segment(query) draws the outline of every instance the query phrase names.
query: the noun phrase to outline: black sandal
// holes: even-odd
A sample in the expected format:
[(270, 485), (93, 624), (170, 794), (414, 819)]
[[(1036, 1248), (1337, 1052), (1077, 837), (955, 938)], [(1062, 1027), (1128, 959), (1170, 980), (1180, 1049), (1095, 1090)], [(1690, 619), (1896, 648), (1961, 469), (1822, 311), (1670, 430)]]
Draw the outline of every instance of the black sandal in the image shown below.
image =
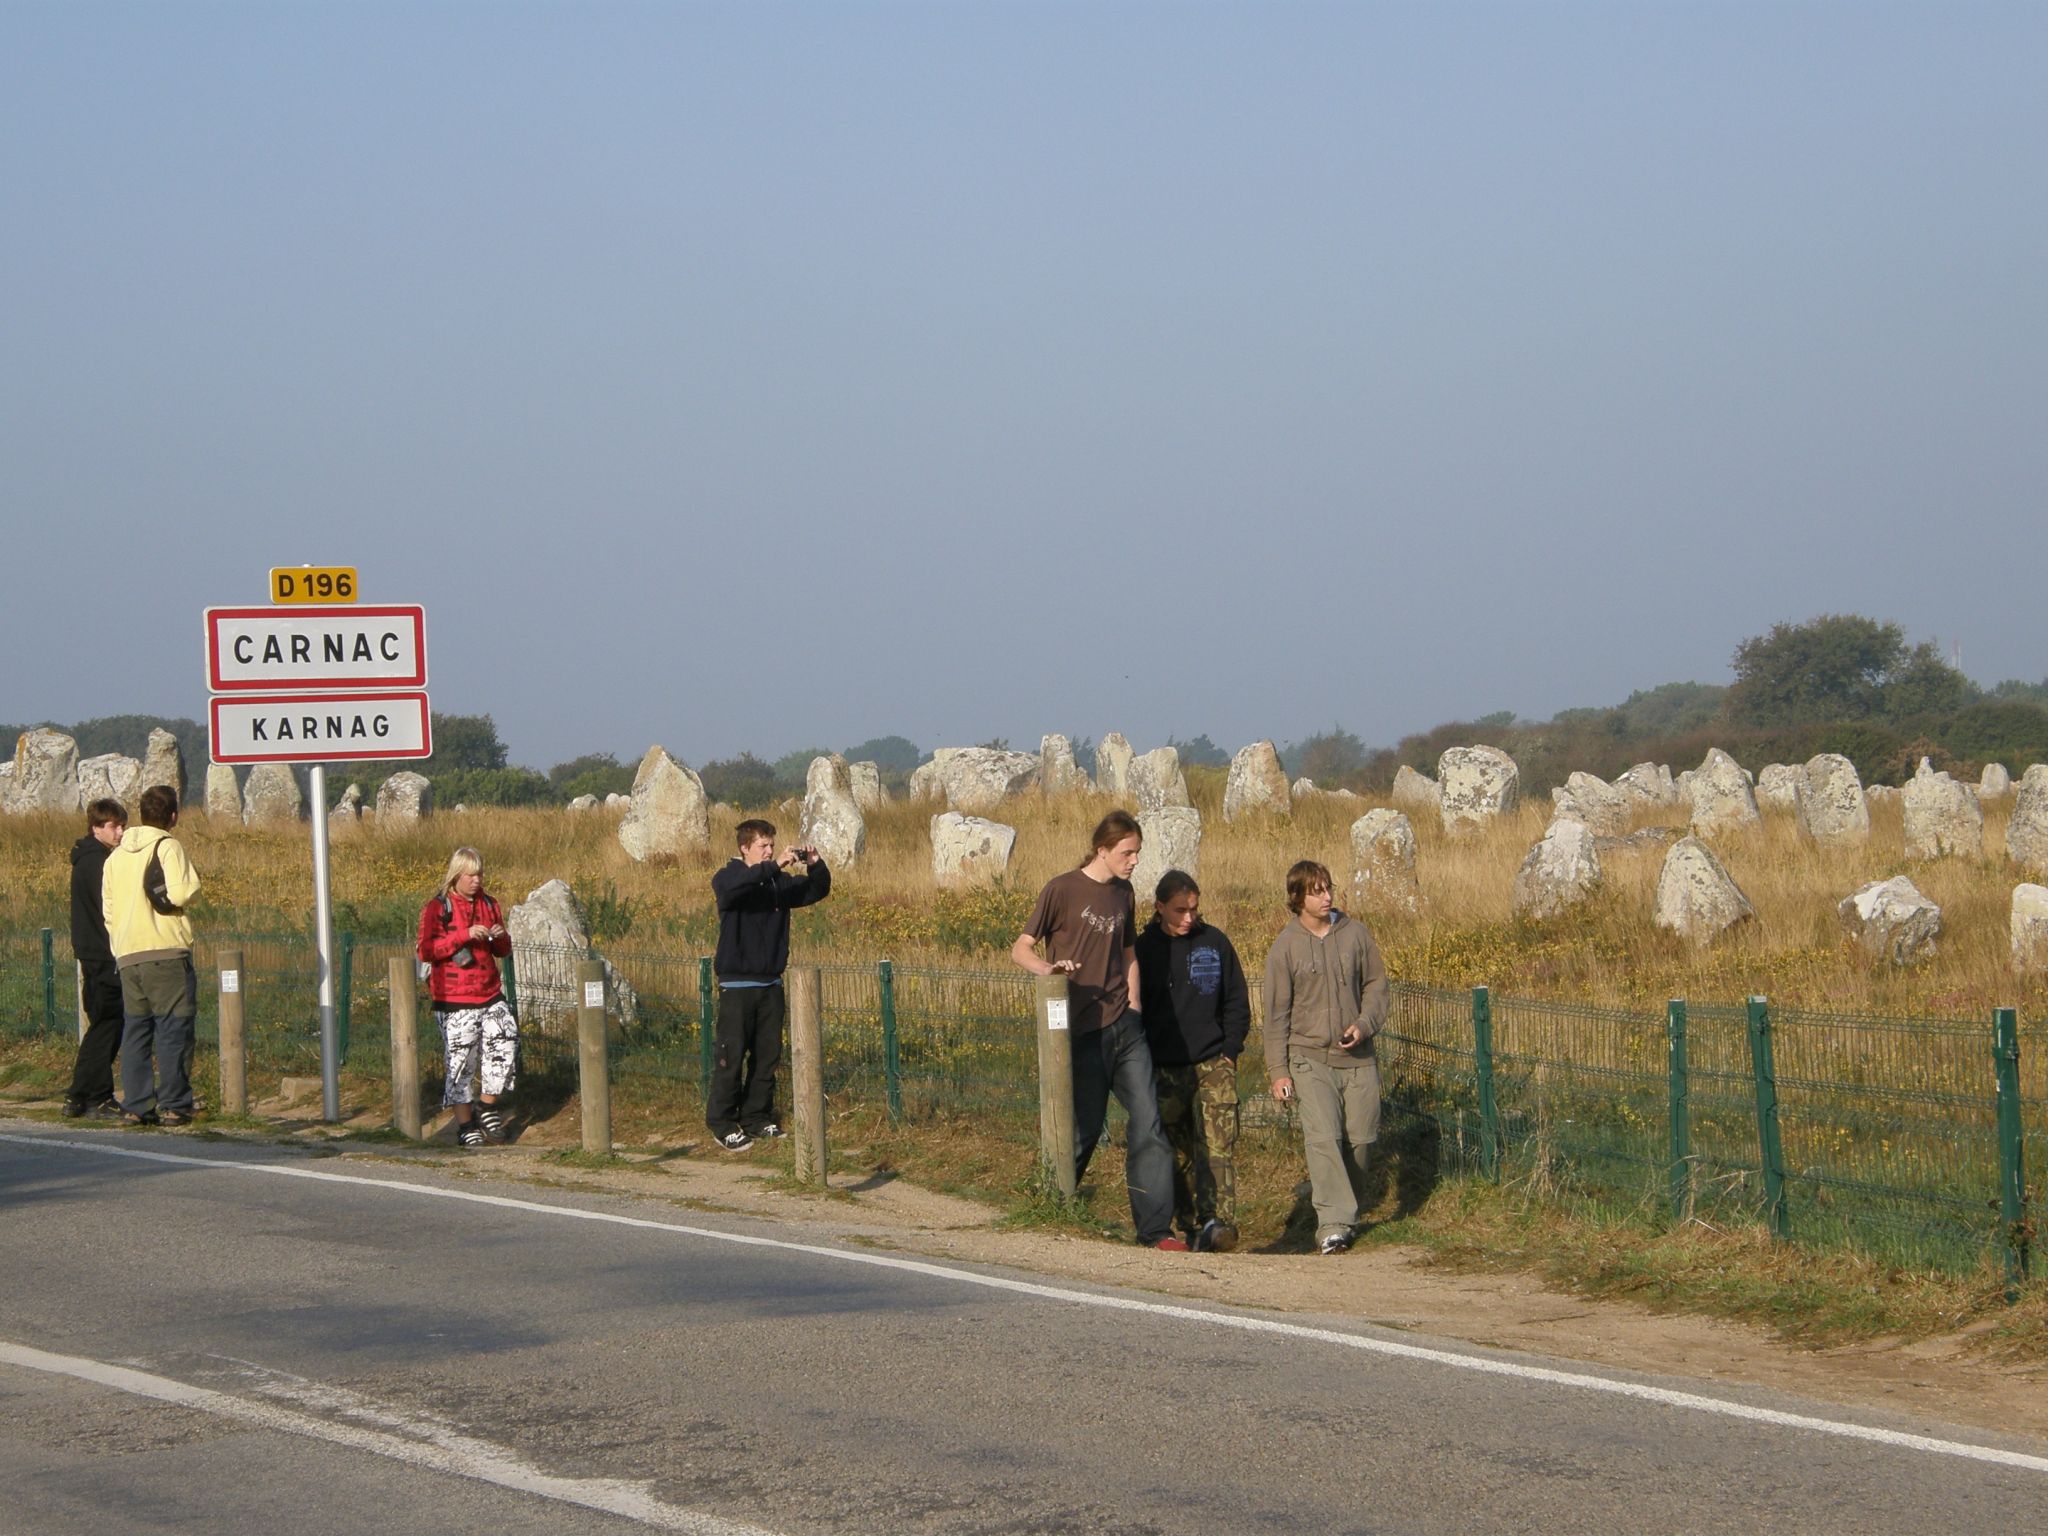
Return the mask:
[(486, 1136), (474, 1119), (460, 1124), (457, 1132), (459, 1143), (466, 1148), (481, 1148), (487, 1145)]
[(506, 1142), (508, 1138), (505, 1119), (494, 1106), (480, 1105), (476, 1112), (474, 1123), (480, 1125), (484, 1136), (489, 1142), (501, 1144)]

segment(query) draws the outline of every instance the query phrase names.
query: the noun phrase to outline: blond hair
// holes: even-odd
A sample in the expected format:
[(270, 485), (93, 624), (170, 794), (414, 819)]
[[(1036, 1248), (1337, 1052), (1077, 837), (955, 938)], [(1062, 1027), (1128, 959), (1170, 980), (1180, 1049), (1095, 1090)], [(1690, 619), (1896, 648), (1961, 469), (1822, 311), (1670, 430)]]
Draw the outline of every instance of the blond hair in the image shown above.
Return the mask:
[(463, 846), (454, 850), (438, 892), (444, 898), (451, 893), (456, 882), (462, 875), (481, 872), (485, 864), (482, 857), (473, 847)]

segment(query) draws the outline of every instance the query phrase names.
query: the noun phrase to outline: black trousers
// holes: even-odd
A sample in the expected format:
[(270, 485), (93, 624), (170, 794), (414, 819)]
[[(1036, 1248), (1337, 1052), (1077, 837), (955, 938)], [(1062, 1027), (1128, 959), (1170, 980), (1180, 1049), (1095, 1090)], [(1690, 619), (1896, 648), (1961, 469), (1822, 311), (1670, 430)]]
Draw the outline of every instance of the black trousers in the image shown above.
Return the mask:
[(766, 987), (721, 988), (715, 1034), (715, 1062), (707, 1104), (706, 1123), (714, 1134), (723, 1136), (738, 1128), (755, 1135), (774, 1118), (775, 1077), (781, 1056), (785, 1014), (783, 986), (778, 982)]
[(82, 962), (83, 998), (88, 1027), (78, 1047), (68, 1098), (90, 1105), (115, 1097), (113, 1064), (121, 1042), (124, 1024), (124, 1009), (118, 968), (113, 962)]

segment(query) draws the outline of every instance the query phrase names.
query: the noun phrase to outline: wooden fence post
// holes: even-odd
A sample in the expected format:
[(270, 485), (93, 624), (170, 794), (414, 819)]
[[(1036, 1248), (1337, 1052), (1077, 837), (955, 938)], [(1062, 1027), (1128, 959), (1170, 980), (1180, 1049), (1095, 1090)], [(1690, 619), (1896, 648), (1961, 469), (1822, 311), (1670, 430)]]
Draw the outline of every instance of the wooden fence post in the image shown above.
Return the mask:
[(786, 980), (792, 1064), (793, 1170), (797, 1182), (823, 1187), (827, 1182), (826, 1130), (821, 1017), (821, 972), (815, 967), (800, 967), (788, 973)]
[(392, 1124), (403, 1135), (416, 1141), (422, 1137), (423, 1125), (420, 1101), (417, 1026), (416, 968), (411, 952), (390, 958), (388, 972)]
[(1064, 1199), (1072, 1200), (1077, 1189), (1068, 979), (1063, 973), (1039, 978), (1035, 987), (1040, 1099), (1041, 1163), (1049, 1184)]
[(243, 952), (239, 949), (220, 950), (217, 959), (218, 993), (218, 1055), (221, 1107), (223, 1113), (240, 1116), (247, 1114), (246, 1044), (244, 998), (242, 988)]
[(581, 1002), (578, 1010), (579, 1068), (579, 1097), (582, 1114), (582, 1145), (585, 1152), (609, 1156), (612, 1151), (612, 1138), (604, 964), (601, 959), (585, 959), (577, 963)]

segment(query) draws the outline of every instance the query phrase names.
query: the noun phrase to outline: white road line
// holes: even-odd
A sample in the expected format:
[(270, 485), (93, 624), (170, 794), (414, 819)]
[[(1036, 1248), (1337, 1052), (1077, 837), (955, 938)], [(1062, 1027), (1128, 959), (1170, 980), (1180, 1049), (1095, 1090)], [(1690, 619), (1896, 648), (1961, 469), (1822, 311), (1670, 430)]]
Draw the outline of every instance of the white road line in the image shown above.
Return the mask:
[(277, 1164), (232, 1162), (50, 1137), (0, 1134), (0, 1142), (44, 1149), (55, 1147), (218, 1172), (241, 1172), (348, 1185), (554, 1217), (664, 1232), (734, 1245), (808, 1254), (840, 1262), (924, 1275), (963, 1284), (1103, 1310), (1135, 1313), (1243, 1332), (1303, 1340), (1478, 1373), (1615, 1396), (1744, 1421), (1983, 1462), (2031, 1472), (2048, 1472), (2048, 1457), (1772, 1409), (1657, 1386), (1467, 1354), (1260, 1317), (1253, 1317), (1006, 1278), (927, 1261), (724, 1231), (502, 1196)]
[(263, 1429), (317, 1439), (385, 1457), (419, 1468), (491, 1484), (513, 1491), (608, 1514), (688, 1536), (774, 1536), (762, 1528), (739, 1524), (671, 1505), (653, 1497), (645, 1483), (608, 1479), (573, 1479), (547, 1474), (504, 1448), (470, 1436), (442, 1434), (423, 1441), (355, 1424), (341, 1423), (193, 1385), (142, 1371), (0, 1341), (0, 1363), (67, 1377), (234, 1420)]

